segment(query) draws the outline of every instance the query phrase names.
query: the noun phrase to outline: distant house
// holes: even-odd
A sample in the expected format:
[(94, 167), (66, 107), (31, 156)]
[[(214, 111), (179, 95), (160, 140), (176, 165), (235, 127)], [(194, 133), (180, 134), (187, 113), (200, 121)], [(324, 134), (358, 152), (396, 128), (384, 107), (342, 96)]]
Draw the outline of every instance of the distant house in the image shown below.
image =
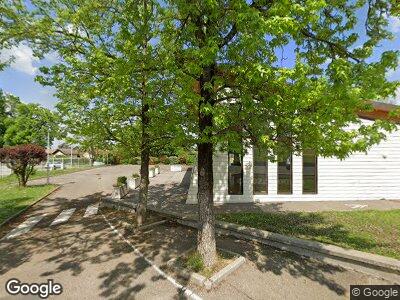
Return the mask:
[(72, 156), (74, 158), (81, 158), (84, 154), (85, 153), (81, 153), (78, 149), (71, 148), (73, 149), (67, 148), (58, 148), (54, 149), (46, 149), (46, 154), (47, 152), (50, 156), (59, 157), (65, 156), (70, 157)]
[[(230, 153), (216, 152), (213, 158), (214, 180), (214, 202), (221, 203), (263, 202), (276, 201), (304, 201), (400, 199), (400, 129), (387, 135), (387, 139), (372, 147), (367, 154), (361, 153), (352, 154), (345, 160), (317, 157), (311, 152), (305, 152), (300, 156), (292, 155), (282, 158), (276, 163), (269, 162), (261, 156), (257, 148), (252, 147), (243, 155)], [(381, 103), (374, 103), (374, 111), (358, 113), (363, 124), (371, 124), (375, 119), (388, 118), (388, 113), (399, 106)], [(193, 171), (187, 199), (187, 203), (197, 203), (197, 171)]]

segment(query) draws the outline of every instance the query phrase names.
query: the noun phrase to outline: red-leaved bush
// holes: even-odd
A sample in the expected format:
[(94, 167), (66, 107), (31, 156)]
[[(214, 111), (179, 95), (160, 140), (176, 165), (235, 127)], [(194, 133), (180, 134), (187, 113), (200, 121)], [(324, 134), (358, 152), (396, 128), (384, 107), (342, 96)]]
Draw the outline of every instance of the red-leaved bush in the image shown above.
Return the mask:
[(26, 186), (29, 176), (33, 173), (35, 164), (37, 165), (46, 160), (47, 156), (46, 152), (44, 148), (40, 146), (31, 144), (22, 145), (0, 148), (0, 161), (6, 164), (9, 168), (13, 170), (18, 179), (20, 186)]

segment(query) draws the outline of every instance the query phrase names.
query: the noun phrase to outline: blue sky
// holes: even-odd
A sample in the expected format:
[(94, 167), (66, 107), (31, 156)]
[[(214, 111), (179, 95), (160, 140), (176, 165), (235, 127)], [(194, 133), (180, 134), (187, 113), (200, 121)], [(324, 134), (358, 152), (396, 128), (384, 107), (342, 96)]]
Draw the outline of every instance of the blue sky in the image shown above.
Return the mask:
[[(47, 55), (44, 60), (39, 60), (33, 57), (32, 51), (27, 45), (20, 45), (20, 46), (0, 53), (0, 59), (13, 55), (15, 58), (14, 62), (0, 74), (0, 88), (7, 93), (13, 94), (21, 98), (22, 101), (38, 103), (46, 107), (53, 109), (58, 100), (53, 96), (54, 90), (50, 87), (44, 87), (34, 81), (35, 76), (39, 74), (38, 68), (42, 65), (50, 65), (57, 62), (57, 56), (54, 54)], [(400, 49), (400, 18), (390, 18), (390, 29), (396, 36), (394, 40), (384, 42), (375, 50), (372, 60), (377, 59), (383, 51), (396, 49)], [(389, 80), (400, 80), (400, 65), (396, 70), (389, 72), (387, 76)], [(289, 47), (284, 50), (283, 56), (288, 59), (282, 61), (284, 65), (289, 64), (293, 58)], [(389, 100), (400, 105), (400, 90), (395, 98)], [(363, 33), (363, 27), (360, 21), (360, 25), (356, 28)], [(363, 38), (361, 34), (360, 45)]]

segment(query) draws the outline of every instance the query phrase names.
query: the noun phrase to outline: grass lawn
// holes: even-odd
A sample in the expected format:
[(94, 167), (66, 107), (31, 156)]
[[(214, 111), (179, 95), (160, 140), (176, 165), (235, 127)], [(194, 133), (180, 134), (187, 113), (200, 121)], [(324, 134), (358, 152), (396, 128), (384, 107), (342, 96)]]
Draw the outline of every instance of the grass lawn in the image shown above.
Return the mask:
[[(80, 171), (86, 170), (91, 168), (93, 168), (89, 166), (87, 167), (76, 168), (72, 168), (61, 170), (62, 169), (51, 170), (50, 172), (50, 176), (55, 176), (67, 174)], [(14, 184), (18, 183), (17, 177), (13, 174), (12, 175), (4, 177), (5, 178), (0, 178), (0, 188), (4, 185)], [(31, 175), (29, 179), (30, 180), (38, 179), (47, 177), (47, 172), (45, 171), (36, 171), (35, 174)]]
[[(15, 175), (11, 175), (0, 179), (0, 224), (5, 220), (44, 196), (57, 187), (54, 185), (44, 185), (28, 186), (24, 188), (17, 187), (18, 181)], [(84, 170), (89, 168), (73, 168), (62, 170), (50, 170), (50, 176), (54, 176), (66, 174)], [(47, 171), (38, 171), (30, 177), (30, 180), (47, 177)]]
[(57, 186), (53, 185), (47, 185), (29, 186), (25, 188), (21, 188), (15, 185), (8, 185), (10, 186), (0, 185), (0, 223), (4, 222), (5, 220), (31, 204), (53, 190)]
[(265, 230), (273, 232), (336, 245), (346, 248), (350, 248), (358, 250), (400, 259), (400, 209), (395, 210), (385, 211), (370, 210), (366, 211), (326, 212), (306, 213), (308, 212), (256, 212), (230, 213), (217, 216), (219, 220)]

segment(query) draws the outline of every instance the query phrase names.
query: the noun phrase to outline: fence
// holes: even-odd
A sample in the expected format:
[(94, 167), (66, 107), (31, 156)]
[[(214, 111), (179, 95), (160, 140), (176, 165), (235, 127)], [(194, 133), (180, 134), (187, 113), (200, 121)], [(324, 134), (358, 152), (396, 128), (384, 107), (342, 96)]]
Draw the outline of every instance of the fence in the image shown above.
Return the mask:
[(1, 163), (0, 164), (0, 178), (4, 178), (3, 177), (11, 175), (12, 173), (11, 169), (10, 169), (5, 165)]
[[(59, 157), (53, 156), (55, 157), (49, 157), (49, 161), (48, 162), (50, 166), (50, 167), (55, 166), (58, 168), (61, 166), (64, 168), (77, 168), (86, 167), (90, 166), (90, 160), (86, 158), (80, 158), (72, 157), (74, 158), (67, 157), (63, 157), (63, 156)], [(37, 168), (41, 170), (45, 170), (46, 168), (47, 160), (37, 167)]]

